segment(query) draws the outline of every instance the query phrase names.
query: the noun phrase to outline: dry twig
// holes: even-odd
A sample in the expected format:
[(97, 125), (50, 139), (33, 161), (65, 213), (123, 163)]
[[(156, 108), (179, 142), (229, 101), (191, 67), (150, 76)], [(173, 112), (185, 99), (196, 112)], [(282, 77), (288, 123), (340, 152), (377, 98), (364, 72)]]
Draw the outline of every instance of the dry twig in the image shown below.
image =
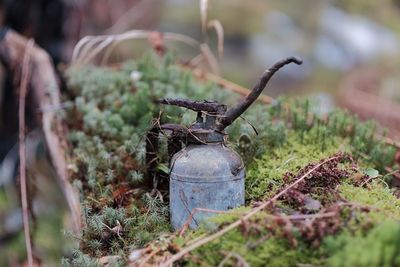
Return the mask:
[(294, 182), (287, 186), (273, 197), (259, 205), (258, 207), (254, 208), (248, 213), (239, 219), (218, 231), (211, 235), (199, 240), (195, 243), (192, 243), (191, 245), (184, 248), (179, 252), (171, 257), (170, 259), (160, 265), (164, 267), (172, 266), (173, 263), (180, 259), (188, 253), (201, 246), (214, 240), (237, 227), (259, 212), (266, 208), (274, 202), (284, 195), (291, 189), (296, 187), (296, 186), (313, 172), (325, 164), (329, 162), (339, 158), (341, 156), (336, 156), (329, 158), (318, 164), (312, 168)]
[(33, 266), (32, 244), (31, 239), (29, 225), (29, 218), (28, 201), (27, 192), (26, 169), (26, 158), (25, 135), (25, 109), (26, 97), (28, 89), (28, 86), (31, 74), (31, 57), (30, 52), (34, 46), (34, 42), (31, 38), (26, 45), (23, 61), (19, 93), (19, 108), (18, 112), (19, 120), (19, 146), (20, 168), (20, 185), (21, 193), (22, 211), (24, 234), (27, 253), (28, 262), (28, 266)]
[[(211, 73), (205, 72), (200, 69), (196, 68), (191, 70), (194, 75), (198, 78), (201, 79), (205, 79), (205, 80), (214, 82), (219, 85), (223, 88), (239, 94), (243, 96), (247, 96), (251, 91), (249, 89), (232, 82), (225, 79), (217, 75)], [(259, 95), (258, 100), (266, 104), (270, 104), (274, 100), (273, 98), (266, 95)]]
[(216, 20), (212, 20), (207, 23), (208, 28), (214, 28), (217, 35), (217, 46), (218, 56), (220, 60), (223, 58), (224, 46), (224, 30), (220, 21)]
[(219, 214), (227, 213), (234, 214), (230, 211), (222, 210), (217, 210), (202, 208), (194, 208), (190, 213), (190, 214), (185, 222), (183, 226), (179, 232), (179, 236), (182, 236), (189, 227), (189, 226), (194, 219), (195, 214), (199, 212), (206, 212), (210, 213)]
[(233, 252), (229, 252), (223, 260), (219, 263), (218, 267), (223, 267), (227, 262), (230, 258), (236, 258), (237, 262), (235, 266), (240, 267), (249, 267), (250, 265), (245, 261), (243, 257), (238, 254)]

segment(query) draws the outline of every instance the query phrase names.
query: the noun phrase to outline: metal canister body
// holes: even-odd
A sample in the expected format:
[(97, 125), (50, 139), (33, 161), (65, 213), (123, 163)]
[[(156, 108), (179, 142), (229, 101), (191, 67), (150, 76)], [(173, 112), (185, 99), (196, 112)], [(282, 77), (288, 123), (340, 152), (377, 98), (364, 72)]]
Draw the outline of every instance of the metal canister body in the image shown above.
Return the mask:
[[(146, 139), (146, 162), (149, 167), (147, 178), (149, 185), (154, 187), (157, 176), (155, 171), (158, 160), (157, 154), (158, 146), (156, 139), (161, 130), (170, 135), (168, 147), (169, 155), (173, 154), (171, 161), (170, 186), (170, 209), (172, 226), (177, 230), (182, 227), (196, 208), (200, 208), (212, 210), (227, 210), (244, 204), (244, 185), (245, 171), (242, 159), (237, 153), (225, 146), (226, 134), (223, 130), (233, 123), (257, 99), (274, 73), (287, 64), (293, 63), (302, 64), (301, 59), (291, 57), (280, 61), (275, 64), (261, 76), (260, 80), (249, 94), (235, 106), (227, 110), (227, 106), (212, 100), (195, 101), (182, 99), (174, 99), (166, 98), (158, 101), (158, 103), (186, 108), (197, 112), (196, 122), (189, 127), (173, 124), (158, 125), (152, 128)], [(189, 226), (194, 228), (203, 220), (214, 213), (201, 211), (196, 213)], [(175, 154), (183, 142), (187, 147)]]
[[(243, 162), (240, 156), (234, 151), (226, 146), (222, 143), (215, 143), (211, 144), (190, 144), (179, 152), (174, 155), (171, 161), (170, 188), (170, 204), (171, 222), (174, 229), (180, 229), (185, 223), (195, 208), (200, 208), (214, 210), (226, 210), (238, 207), (244, 204), (244, 185), (245, 171)], [(190, 228), (196, 228), (201, 221), (216, 213), (197, 211), (194, 217), (190, 224)]]

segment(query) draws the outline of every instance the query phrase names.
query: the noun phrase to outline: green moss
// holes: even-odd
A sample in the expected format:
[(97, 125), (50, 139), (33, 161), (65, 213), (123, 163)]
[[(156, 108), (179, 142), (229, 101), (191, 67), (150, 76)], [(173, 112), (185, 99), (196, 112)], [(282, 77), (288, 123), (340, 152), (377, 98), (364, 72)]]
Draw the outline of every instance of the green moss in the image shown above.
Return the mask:
[[(285, 266), (294, 266), (298, 263), (319, 263), (319, 252), (311, 249), (304, 244), (300, 244), (297, 248), (293, 248), (285, 239), (277, 238), (268, 235), (268, 231), (264, 230), (256, 235), (252, 234), (246, 235), (238, 228), (229, 232), (216, 240), (205, 245), (197, 249), (191, 253), (190, 260), (186, 262), (187, 266), (217, 266), (229, 253), (233, 253), (241, 257), (251, 266), (264, 266), (267, 264), (272, 267)], [(245, 212), (250, 210), (247, 208), (238, 208), (226, 214), (222, 214), (211, 218), (201, 226), (198, 230), (190, 232), (183, 240), (178, 240), (178, 243), (183, 243), (195, 238), (216, 230), (221, 227), (238, 219)], [(263, 212), (254, 217), (259, 219), (264, 218)], [(235, 265), (236, 260), (233, 262), (227, 262), (227, 265)]]
[[(130, 249), (139, 248), (163, 234), (171, 232), (168, 217), (168, 196), (163, 192), (147, 192), (142, 186), (145, 170), (144, 158), (145, 152), (144, 135), (151, 126), (151, 121), (163, 111), (160, 123), (170, 122), (189, 125), (195, 119), (195, 114), (175, 107), (157, 105), (154, 100), (165, 97), (199, 100), (213, 99), (232, 106), (238, 98), (212, 83), (201, 83), (192, 78), (191, 74), (173, 65), (173, 60), (169, 55), (160, 59), (152, 55), (145, 55), (142, 60), (125, 64), (118, 70), (90, 67), (70, 70), (68, 78), (69, 99), (75, 106), (67, 111), (67, 118), (71, 132), (70, 139), (73, 146), (71, 167), (74, 183), (80, 191), (86, 226), (82, 235), (81, 250), (69, 263), (92, 262), (92, 257), (114, 254), (124, 254)], [(244, 115), (246, 120), (238, 120), (227, 129), (230, 137), (229, 145), (241, 154), (247, 167), (246, 188), (247, 204), (269, 198), (285, 185), (284, 174), (288, 172), (296, 173), (310, 163), (315, 163), (340, 151), (353, 154), (359, 166), (375, 168), (384, 175), (385, 167), (398, 168), (393, 161), (395, 150), (374, 137), (379, 127), (372, 123), (362, 123), (356, 118), (338, 109), (323, 118), (312, 112), (310, 101), (292, 100), (278, 100), (271, 106), (255, 104)], [(217, 266), (229, 252), (237, 253), (253, 266), (294, 266), (298, 263), (311, 264), (324, 264), (326, 258), (333, 257), (335, 250), (326, 245), (318, 249), (311, 247), (300, 239), (297, 248), (293, 248), (284, 237), (271, 236), (254, 247), (261, 237), (269, 234), (265, 229), (256, 235), (245, 235), (239, 228), (192, 252), (187, 265)], [(343, 246), (350, 242), (354, 236), (365, 234), (388, 214), (395, 218), (400, 218), (399, 204), (388, 188), (377, 182), (371, 183), (370, 189), (350, 185), (351, 180), (348, 176), (339, 187), (340, 195), (349, 201), (379, 208), (368, 213), (355, 212), (355, 219), (349, 220), (348, 227), (342, 230)], [(190, 232), (185, 237), (176, 239), (175, 243), (181, 246), (197, 237), (214, 231), (238, 218), (248, 207), (217, 216), (205, 223), (199, 230)], [(164, 167), (168, 165), (166, 155), (160, 155)], [(260, 213), (252, 219), (261, 219), (268, 214)], [(365, 226), (370, 222), (369, 228), (357, 231)], [(316, 200), (325, 196), (312, 195)], [(258, 131), (257, 135), (251, 125), (255, 125)]]
[[(316, 253), (306, 247), (301, 246), (296, 249), (292, 248), (286, 240), (270, 237), (267, 242), (264, 242), (252, 248), (251, 245), (256, 243), (260, 238), (254, 236), (246, 237), (241, 234), (237, 229), (228, 233), (219, 239), (213, 242), (207, 244), (194, 251), (191, 255), (191, 262), (188, 263), (188, 266), (216, 266), (222, 261), (225, 256), (231, 252), (241, 256), (250, 266), (265, 266), (267, 265), (273, 267), (296, 266), (297, 263), (316, 263), (318, 258)], [(200, 264), (195, 259), (201, 259)]]
[(346, 234), (342, 234), (335, 237), (328, 237), (324, 245), (330, 251), (331, 255), (327, 260), (327, 266), (336, 267), (354, 266), (361, 267), (385, 267), (400, 266), (400, 254), (398, 253), (400, 250), (400, 225), (398, 221), (388, 220), (380, 223), (365, 235), (358, 234), (354, 236)]
[(351, 202), (357, 203), (363, 205), (367, 205), (373, 207), (372, 213), (377, 215), (379, 217), (377, 219), (381, 221), (384, 219), (389, 217), (400, 221), (400, 199), (393, 195), (392, 191), (389, 187), (378, 180), (371, 183), (368, 189), (361, 187), (357, 187), (353, 185), (346, 183), (340, 185), (338, 189), (342, 197), (347, 200)]
[[(70, 98), (74, 108), (67, 110), (67, 120), (71, 129), (70, 138), (73, 145), (71, 170), (74, 170), (72, 177), (81, 192), (82, 203), (88, 210), (84, 218), (88, 226), (84, 229), (82, 249), (91, 255), (100, 256), (97, 248), (101, 248), (100, 255), (106, 255), (128, 244), (134, 247), (141, 247), (161, 233), (169, 231), (167, 203), (160, 198), (150, 197), (144, 189), (134, 197), (125, 194), (129, 189), (141, 187), (145, 170), (144, 159), (145, 133), (152, 125), (152, 121), (163, 109), (168, 116), (162, 116), (161, 122), (177, 122), (182, 116), (189, 124), (196, 116), (176, 107), (157, 105), (154, 100), (165, 97), (200, 99), (223, 99), (228, 102), (235, 98), (214, 84), (200, 84), (195, 82), (190, 74), (173, 66), (170, 55), (161, 58), (148, 54), (139, 61), (124, 64), (120, 70), (87, 66), (69, 70), (67, 75)], [(109, 230), (119, 226), (123, 228), (118, 237)], [(132, 72), (139, 78), (132, 79)]]
[[(193, 265), (212, 266), (218, 265), (229, 253), (237, 254), (252, 266), (275, 266), (295, 266), (300, 263), (329, 266), (367, 266), (369, 258), (374, 265), (378, 259), (382, 261), (381, 257), (386, 257), (385, 264), (394, 260), (393, 249), (397, 248), (399, 240), (393, 239), (387, 242), (384, 235), (377, 246), (385, 247), (385, 251), (365, 256), (361, 253), (368, 253), (368, 244), (377, 234), (373, 232), (374, 227), (381, 227), (377, 232), (387, 231), (395, 234), (393, 227), (378, 226), (388, 218), (399, 219), (400, 200), (394, 196), (389, 188), (379, 180), (371, 182), (368, 188), (351, 185), (351, 177), (344, 177), (343, 182), (338, 188), (341, 197), (355, 205), (371, 207), (368, 212), (363, 212), (357, 208), (353, 210), (345, 209), (343, 214), (344, 228), (336, 235), (328, 235), (324, 238), (321, 247), (314, 247), (302, 240), (296, 233), (296, 228), (292, 229), (294, 235), (298, 238), (299, 245), (295, 248), (288, 243), (287, 239), (282, 236), (274, 236), (259, 224), (257, 234), (245, 234), (240, 228), (232, 231), (192, 252), (188, 262), (189, 266)], [(300, 134), (290, 131), (287, 143), (272, 150), (272, 155), (276, 151), (287, 153), (276, 156), (275, 160), (263, 157), (255, 161), (253, 167), (262, 164), (270, 166), (273, 171), (267, 173), (276, 175), (277, 179), (272, 182), (277, 184), (275, 191), (271, 191), (271, 195), (276, 193), (276, 189), (283, 186), (283, 174), (287, 171), (297, 172), (301, 167), (329, 156), (339, 148), (338, 144), (343, 143), (345, 139), (338, 138), (337, 143), (332, 142), (327, 148), (326, 155), (317, 149), (318, 143), (312, 145), (299, 142)], [(191, 233), (184, 239), (183, 243), (207, 233), (216, 231), (225, 225), (240, 218), (240, 212), (245, 212), (246, 208), (226, 214), (219, 215), (204, 223), (199, 230)], [(300, 157), (298, 161), (294, 160), (295, 164), (287, 164), (280, 173), (278, 168), (282, 166), (280, 159), (294, 153)], [(263, 222), (269, 217), (267, 213), (261, 212), (254, 217), (249, 222)], [(362, 251), (357, 249), (357, 257), (352, 257), (351, 248), (361, 242), (365, 244)], [(271, 182), (273, 176), (267, 176), (265, 182)], [(347, 264), (343, 257), (347, 259), (354, 264)], [(343, 165), (342, 168), (351, 168), (351, 165)], [(236, 262), (234, 258), (227, 264), (232, 264)], [(253, 169), (259, 171), (260, 167)], [(345, 252), (341, 251), (345, 246)], [(260, 241), (265, 236), (264, 240)]]
[(267, 198), (275, 194), (277, 189), (281, 188), (284, 183), (283, 177), (286, 172), (296, 172), (311, 162), (315, 162), (341, 151), (346, 151), (346, 140), (338, 137), (333, 137), (328, 141), (325, 140), (318, 142), (316, 127), (312, 130), (304, 134), (297, 131), (290, 130), (286, 142), (281, 146), (274, 147), (260, 158), (250, 165), (247, 171), (246, 184), (246, 195), (248, 200), (253, 200), (263, 198)]

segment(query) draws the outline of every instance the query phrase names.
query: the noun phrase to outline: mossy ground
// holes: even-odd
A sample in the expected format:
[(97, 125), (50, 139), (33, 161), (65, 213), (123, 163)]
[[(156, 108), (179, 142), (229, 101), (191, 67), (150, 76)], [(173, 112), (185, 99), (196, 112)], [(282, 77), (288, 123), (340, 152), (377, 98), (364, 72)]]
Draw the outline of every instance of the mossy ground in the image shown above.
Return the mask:
[[(194, 120), (195, 115), (175, 107), (159, 107), (154, 100), (165, 97), (184, 98), (196, 100), (211, 99), (231, 105), (239, 98), (215, 84), (196, 81), (190, 74), (173, 64), (173, 57), (168, 55), (161, 59), (147, 54), (141, 61), (126, 63), (117, 69), (90, 67), (71, 69), (68, 75), (68, 91), (66, 97), (72, 106), (64, 114), (69, 125), (72, 148), (71, 177), (80, 192), (86, 226), (81, 237), (80, 248), (73, 258), (64, 260), (64, 265), (97, 264), (93, 259), (108, 255), (121, 255), (121, 263), (127, 260), (127, 255), (131, 250), (143, 247), (149, 242), (171, 231), (168, 221), (168, 192), (147, 190), (143, 183), (146, 168), (144, 160), (145, 150), (145, 133), (152, 127), (152, 118), (159, 118), (161, 122), (176, 122), (188, 125)], [(297, 173), (307, 165), (341, 152), (350, 153), (356, 161), (355, 177), (368, 174), (367, 170), (373, 168), (385, 175), (387, 167), (394, 169), (399, 167), (393, 162), (395, 149), (374, 137), (378, 129), (374, 123), (362, 123), (345, 112), (338, 110), (326, 115), (321, 115), (310, 112), (313, 104), (308, 101), (279, 100), (269, 106), (257, 103), (244, 114), (247, 121), (238, 121), (227, 130), (232, 141), (228, 144), (241, 154), (247, 164), (246, 193), (246, 205), (271, 197), (288, 182), (284, 178), (286, 173)], [(297, 248), (293, 247), (287, 239), (274, 235), (254, 246), (250, 246), (259, 240), (260, 235), (269, 233), (264, 228), (258, 236), (244, 235), (239, 228), (192, 252), (184, 263), (190, 265), (216, 266), (230, 252), (234, 252), (253, 266), (294, 266), (298, 263), (311, 264), (328, 264), (336, 267), (340, 263), (338, 253), (347, 253), (355, 239), (368, 245), (369, 239), (382, 229), (381, 221), (400, 219), (399, 214), (400, 204), (385, 183), (391, 178), (386, 175), (362, 187), (354, 184), (354, 177), (345, 177), (337, 190), (345, 200), (378, 208), (366, 214), (359, 212), (363, 222), (370, 221), (369, 231), (352, 231), (365, 225), (352, 219), (354, 228), (344, 227), (338, 235), (328, 236), (316, 249), (300, 239)], [(173, 241), (179, 246), (200, 235), (218, 229), (238, 215), (220, 215), (201, 228)], [(160, 155), (164, 162), (159, 169), (165, 171), (166, 155)], [(387, 232), (398, 229), (388, 222)], [(347, 248), (340, 252), (334, 249), (337, 244)], [(344, 163), (340, 168), (349, 169), (355, 167)], [(250, 124), (256, 125), (259, 135), (255, 134)]]
[[(297, 264), (306, 264), (320, 266), (398, 266), (400, 258), (398, 254), (400, 243), (400, 233), (398, 225), (400, 218), (400, 200), (393, 195), (390, 189), (378, 182), (374, 182), (369, 190), (351, 185), (345, 182), (338, 189), (343, 198), (351, 202), (376, 208), (368, 213), (354, 212), (344, 228), (335, 235), (327, 235), (319, 246), (315, 247), (306, 242), (299, 237), (299, 242), (295, 248), (285, 237), (269, 235), (268, 231), (261, 226), (262, 231), (247, 236), (239, 229), (234, 230), (220, 238), (201, 247), (191, 253), (186, 260), (189, 266), (216, 266), (230, 253), (238, 254), (251, 266), (265, 266), (268, 262), (268, 266), (297, 266)], [(240, 215), (223, 214), (216, 217), (206, 224), (199, 230), (188, 233), (184, 240), (188, 241), (204, 234), (213, 232), (225, 224), (240, 218)], [(259, 213), (257, 220), (269, 215), (269, 213)], [(237, 261), (234, 257), (226, 266), (234, 265)], [(297, 230), (293, 228), (293, 233), (296, 237)]]

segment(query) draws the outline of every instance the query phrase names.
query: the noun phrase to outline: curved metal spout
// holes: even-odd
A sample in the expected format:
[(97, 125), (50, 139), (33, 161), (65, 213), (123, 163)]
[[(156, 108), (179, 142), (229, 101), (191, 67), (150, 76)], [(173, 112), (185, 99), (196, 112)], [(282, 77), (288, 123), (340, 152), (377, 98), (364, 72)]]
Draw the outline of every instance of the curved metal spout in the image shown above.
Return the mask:
[(251, 92), (247, 95), (245, 99), (240, 102), (235, 106), (226, 112), (225, 116), (221, 116), (219, 120), (216, 124), (216, 130), (219, 131), (223, 130), (228, 126), (243, 113), (244, 113), (247, 109), (258, 97), (262, 92), (271, 78), (279, 69), (288, 64), (293, 63), (300, 65), (302, 64), (302, 60), (298, 58), (294, 57), (290, 57), (276, 63), (269, 69), (264, 72), (259, 81), (254, 87)]

